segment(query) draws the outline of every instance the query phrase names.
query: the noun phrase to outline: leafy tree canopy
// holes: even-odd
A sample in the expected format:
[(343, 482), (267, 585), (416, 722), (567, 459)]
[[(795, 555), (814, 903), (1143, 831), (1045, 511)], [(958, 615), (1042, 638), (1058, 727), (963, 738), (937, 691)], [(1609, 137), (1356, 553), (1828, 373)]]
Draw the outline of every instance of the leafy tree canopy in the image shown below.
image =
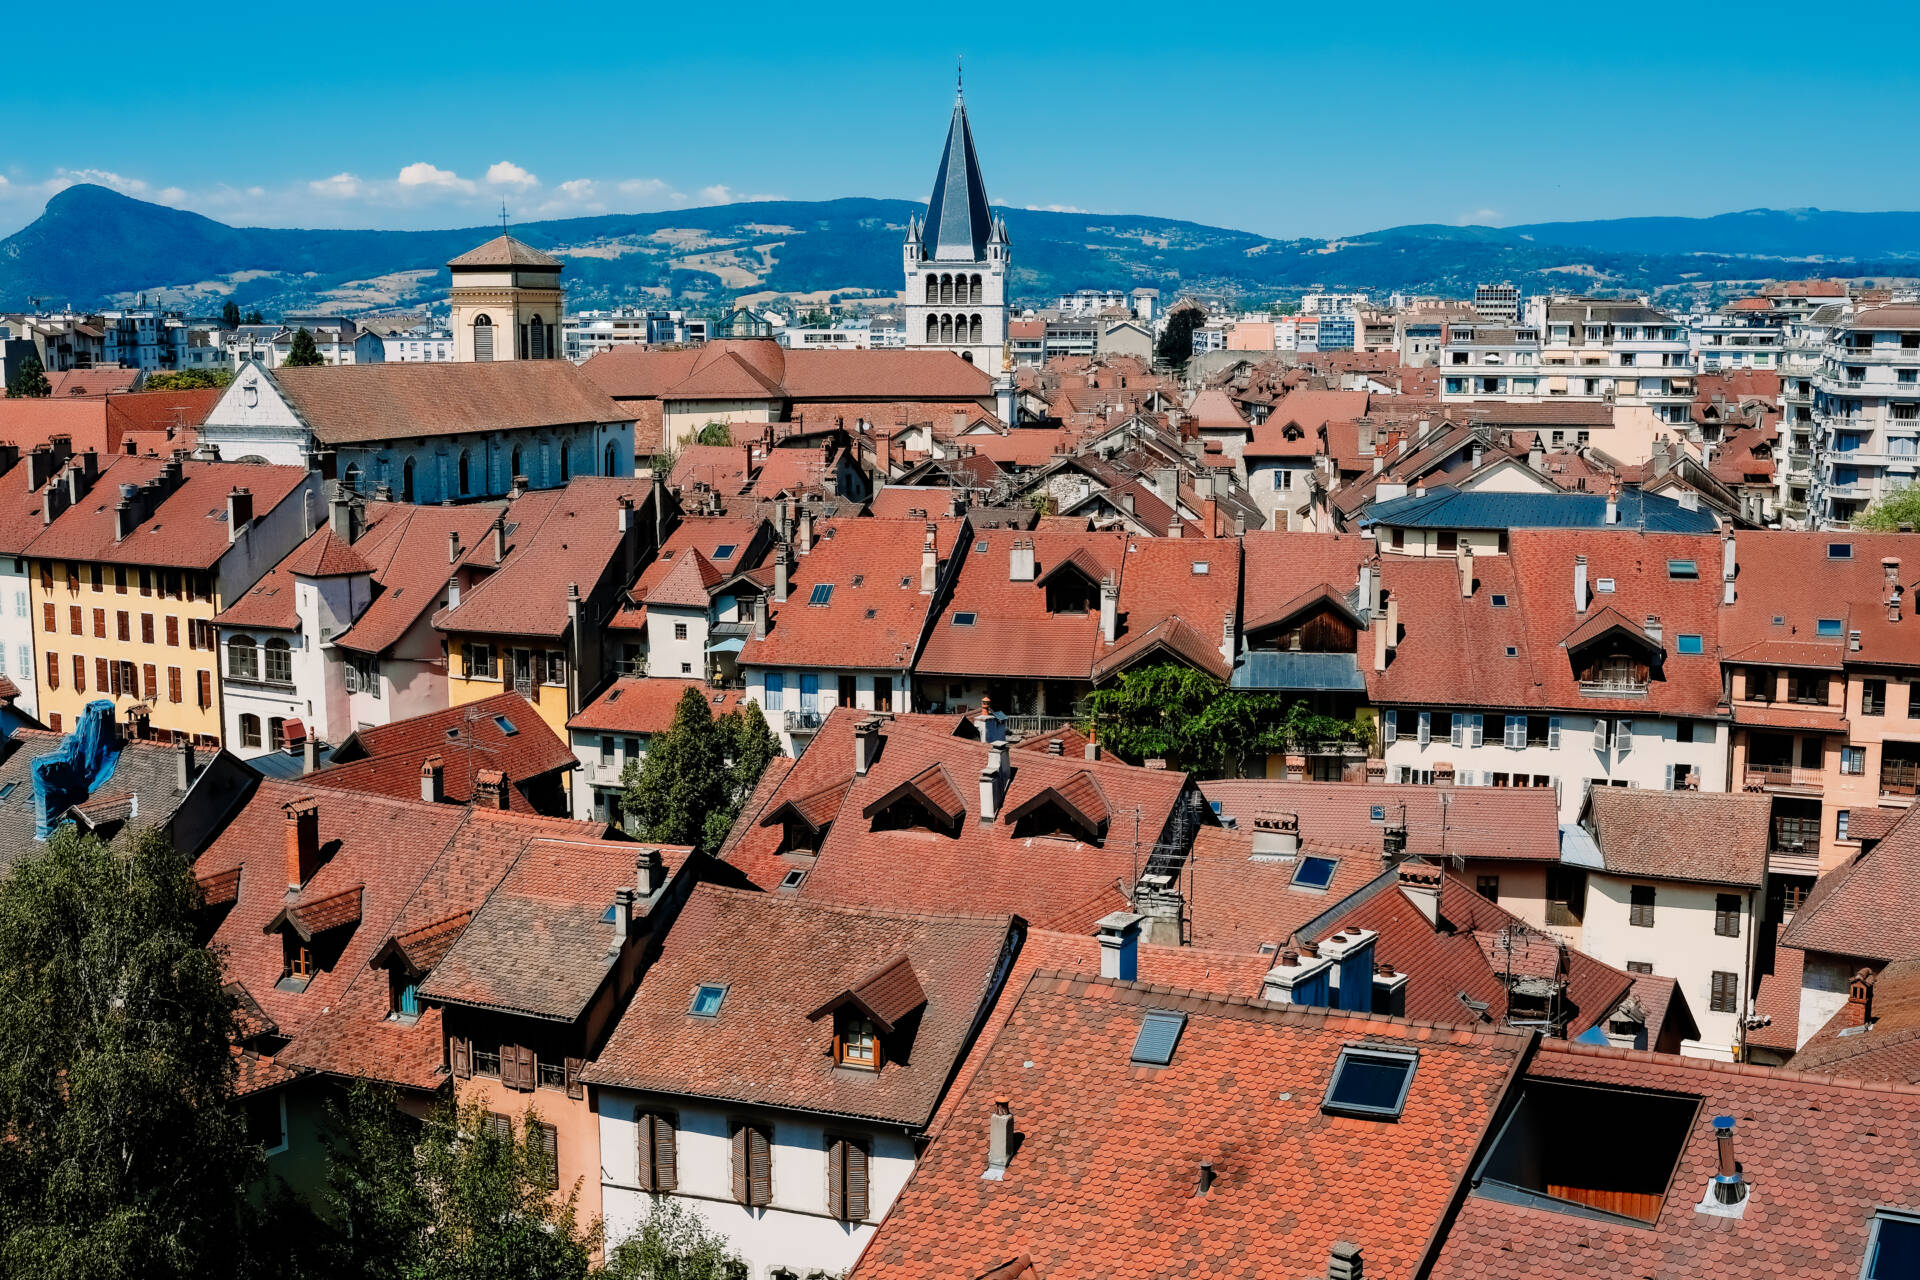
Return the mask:
[(652, 1212), (639, 1231), (610, 1250), (605, 1271), (608, 1280), (744, 1280), (748, 1270), (724, 1238), (711, 1231), (694, 1211), (673, 1198), (656, 1198)]
[(236, 328), (242, 321), (241, 312), (237, 303), (230, 299), (223, 305), (221, 316), (223, 325), (228, 328)]
[(1855, 527), (1882, 532), (1897, 532), (1902, 525), (1920, 529), (1920, 485), (1914, 485), (1897, 491), (1875, 503), (1853, 521)]
[(292, 337), (288, 356), (284, 363), (288, 367), (308, 367), (321, 365), (325, 363), (324, 359), (318, 351), (312, 334), (303, 326), (297, 329)]
[(225, 368), (199, 368), (186, 370), (160, 372), (149, 375), (143, 385), (148, 391), (169, 390), (173, 391), (211, 388), (224, 388), (233, 382), (233, 370)]
[(52, 395), (52, 387), (41, 361), (36, 352), (28, 351), (19, 362), (14, 374), (7, 382), (6, 397), (15, 399), (26, 398), (44, 398)]
[(247, 1138), (244, 1112), (232, 1095), (235, 998), (224, 990), (219, 957), (199, 944), (193, 920), (200, 898), (188, 862), (152, 829), (113, 849), (68, 827), (15, 863), (0, 884), (0, 1201), (0, 1273), (15, 1278), (224, 1277), (243, 1274), (247, 1188), (260, 1169), (261, 1149)]
[(706, 423), (696, 435), (694, 443), (712, 446), (730, 446), (732, 442), (731, 430), (727, 423), (714, 421)]
[(1112, 684), (1092, 692), (1087, 699), (1088, 726), (1105, 748), (1131, 761), (1165, 758), (1173, 768), (1213, 775), (1229, 773), (1250, 758), (1280, 753), (1320, 740), (1365, 740), (1371, 733), (1365, 725), (1313, 713), (1303, 701), (1289, 702), (1280, 695), (1233, 690), (1211, 675), (1175, 662), (1129, 669)]
[(682, 694), (667, 732), (653, 736), (643, 761), (629, 763), (623, 776), (622, 807), (641, 838), (661, 843), (691, 845), (707, 853), (716, 852), (739, 811), (779, 746), (757, 707), (742, 707), (716, 720), (703, 690), (695, 685)]
[(1193, 332), (1207, 321), (1205, 312), (1195, 305), (1175, 309), (1169, 316), (1157, 347), (1158, 358), (1173, 364), (1182, 364), (1191, 358), (1193, 349)]

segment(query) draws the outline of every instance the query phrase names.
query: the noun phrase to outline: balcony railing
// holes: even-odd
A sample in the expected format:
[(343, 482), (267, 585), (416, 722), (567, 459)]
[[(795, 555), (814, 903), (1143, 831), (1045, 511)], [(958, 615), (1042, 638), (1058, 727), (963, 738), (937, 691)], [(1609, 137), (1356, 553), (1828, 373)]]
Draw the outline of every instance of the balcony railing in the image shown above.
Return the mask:
[(1649, 688), (1644, 680), (1628, 679), (1580, 680), (1579, 685), (1581, 695), (1587, 697), (1645, 697)]
[(1747, 787), (1786, 787), (1817, 791), (1823, 789), (1823, 773), (1821, 769), (1783, 764), (1762, 764), (1748, 763), (1745, 772), (1745, 783)]
[(784, 727), (788, 733), (816, 731), (821, 725), (825, 715), (818, 710), (789, 710), (784, 712)]
[(1880, 344), (1866, 348), (1829, 344), (1824, 349), (1825, 355), (1839, 363), (1920, 364), (1920, 348)]

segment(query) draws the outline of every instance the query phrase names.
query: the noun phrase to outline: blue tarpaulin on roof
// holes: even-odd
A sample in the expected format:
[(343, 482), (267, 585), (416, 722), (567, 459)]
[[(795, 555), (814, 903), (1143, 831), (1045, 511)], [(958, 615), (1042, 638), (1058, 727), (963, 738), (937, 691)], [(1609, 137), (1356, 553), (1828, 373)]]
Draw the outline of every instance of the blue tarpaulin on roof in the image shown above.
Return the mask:
[(1602, 1027), (1597, 1024), (1574, 1038), (1574, 1042), (1605, 1047), (1612, 1045), (1611, 1041)]
[(72, 806), (80, 803), (112, 776), (122, 750), (112, 701), (97, 700), (87, 705), (74, 731), (65, 738), (58, 749), (33, 763), (33, 781), (36, 805), (36, 840), (49, 839), (56, 821)]
[(709, 653), (723, 652), (737, 654), (741, 652), (744, 644), (744, 637), (733, 636), (721, 639), (709, 644), (705, 651)]

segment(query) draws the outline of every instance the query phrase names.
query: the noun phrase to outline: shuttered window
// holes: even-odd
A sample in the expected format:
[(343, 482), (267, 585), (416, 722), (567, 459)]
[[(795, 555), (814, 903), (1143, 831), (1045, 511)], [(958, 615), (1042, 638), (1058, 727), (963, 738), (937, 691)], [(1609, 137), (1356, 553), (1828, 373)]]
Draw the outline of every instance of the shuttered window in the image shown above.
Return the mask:
[(549, 1189), (558, 1189), (559, 1179), (557, 1145), (557, 1126), (543, 1122), (539, 1126), (543, 1162), (541, 1168), (545, 1186)]
[(148, 701), (158, 701), (158, 672), (156, 664), (143, 664), (143, 676), (144, 696)]
[(95, 658), (95, 689), (105, 691), (110, 687), (109, 662), (104, 658)]
[(736, 1121), (732, 1135), (732, 1187), (734, 1199), (740, 1203), (752, 1206), (765, 1206), (771, 1204), (771, 1159), (769, 1134), (763, 1126)]
[(1655, 887), (1634, 885), (1630, 887), (1630, 925), (1640, 927), (1654, 927), (1655, 893)]
[(449, 1037), (449, 1054), (451, 1070), (454, 1077), (462, 1079), (470, 1078), (472, 1074), (472, 1056), (471, 1041), (462, 1037)]
[(858, 1140), (829, 1137), (827, 1141), (828, 1169), (828, 1204), (830, 1216), (848, 1222), (857, 1223), (865, 1220), (869, 1212), (868, 1151)]
[(46, 664), (48, 688), (56, 690), (60, 687), (60, 664), (59, 655), (49, 652)]
[(505, 1142), (514, 1142), (514, 1126), (511, 1117), (502, 1113), (489, 1112), (487, 1116), (487, 1122), (488, 1130), (496, 1137)]
[(180, 667), (168, 667), (169, 699), (171, 703), (177, 704), (181, 702), (183, 697), (182, 682), (182, 673)]
[(637, 1181), (641, 1189), (650, 1192), (671, 1192), (677, 1189), (677, 1117), (671, 1112), (642, 1112), (636, 1115), (637, 1145)]
[(501, 1076), (503, 1084), (510, 1088), (522, 1091), (532, 1091), (536, 1084), (535, 1058), (531, 1049), (523, 1045), (503, 1044), (501, 1051)]
[(1713, 1012), (1736, 1012), (1738, 1004), (1738, 982), (1737, 973), (1715, 970), (1712, 974), (1710, 1007)]
[(483, 315), (475, 318), (473, 330), (473, 359), (477, 362), (487, 362), (494, 360), (494, 335), (492, 323), (489, 317)]
[(581, 1075), (584, 1064), (582, 1058), (569, 1057), (562, 1059), (564, 1086), (568, 1098), (581, 1099), (585, 1097), (585, 1088)]
[(1714, 933), (1719, 936), (1736, 938), (1740, 936), (1741, 906), (1741, 899), (1738, 894), (1716, 894), (1715, 924)]

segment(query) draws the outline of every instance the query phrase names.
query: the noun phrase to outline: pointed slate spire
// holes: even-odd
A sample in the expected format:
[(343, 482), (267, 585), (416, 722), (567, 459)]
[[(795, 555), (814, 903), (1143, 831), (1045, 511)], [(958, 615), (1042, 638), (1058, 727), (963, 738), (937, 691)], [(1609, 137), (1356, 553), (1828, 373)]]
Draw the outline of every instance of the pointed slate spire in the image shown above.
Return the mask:
[(984, 260), (993, 223), (962, 97), (957, 96), (946, 144), (937, 174), (922, 233), (928, 256), (936, 260), (977, 262)]

